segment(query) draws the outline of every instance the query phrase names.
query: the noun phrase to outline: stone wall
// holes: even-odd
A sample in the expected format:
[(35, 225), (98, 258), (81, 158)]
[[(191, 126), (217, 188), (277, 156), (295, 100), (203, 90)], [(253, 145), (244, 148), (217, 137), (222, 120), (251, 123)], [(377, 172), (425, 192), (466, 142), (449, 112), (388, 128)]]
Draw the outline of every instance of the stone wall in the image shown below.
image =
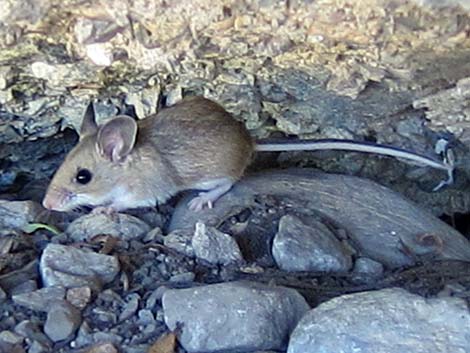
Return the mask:
[[(89, 99), (95, 99), (99, 119), (105, 119), (118, 112), (127, 112), (141, 118), (156, 111), (161, 106), (174, 103), (186, 94), (202, 94), (217, 101), (245, 123), (255, 136), (261, 138), (276, 135), (296, 135), (302, 138), (345, 138), (376, 141), (431, 154), (437, 137), (444, 135), (457, 142), (457, 156), (463, 170), (467, 171), (467, 148), (470, 144), (470, 108), (468, 104), (470, 68), (470, 7), (466, 1), (342, 0), (303, 1), (237, 0), (164, 1), (118, 0), (89, 1), (27, 0), (2, 0), (0, 18), (0, 144), (53, 136), (67, 127), (77, 128)], [(346, 162), (341, 169), (352, 173), (359, 168)]]

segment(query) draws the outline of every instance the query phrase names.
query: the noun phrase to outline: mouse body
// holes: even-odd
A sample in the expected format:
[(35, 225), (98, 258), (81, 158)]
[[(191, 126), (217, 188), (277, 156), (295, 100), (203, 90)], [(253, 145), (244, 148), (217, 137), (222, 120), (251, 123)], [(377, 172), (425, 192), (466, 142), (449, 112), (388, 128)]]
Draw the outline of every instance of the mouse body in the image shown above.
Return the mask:
[(132, 208), (154, 206), (158, 203), (162, 203), (182, 190), (193, 189), (203, 190), (189, 204), (190, 209), (199, 210), (206, 205), (210, 207), (215, 200), (230, 189), (233, 184), (240, 178), (252, 158), (255, 144), (243, 124), (235, 119), (218, 104), (202, 97), (191, 97), (142, 120), (137, 121), (127, 116), (118, 116), (100, 126), (96, 124), (93, 107), (89, 106), (85, 114), (81, 128), (79, 142), (70, 152), (55, 174), (48, 188), (43, 203), (45, 208), (58, 211), (69, 211), (82, 206), (103, 207), (118, 211)]
[(255, 142), (243, 124), (236, 119), (217, 103), (202, 97), (190, 97), (147, 118), (137, 121), (127, 116), (118, 116), (99, 126), (96, 122), (92, 103), (88, 106), (81, 126), (79, 142), (69, 153), (53, 177), (43, 201), (44, 208), (59, 211), (69, 211), (84, 206), (114, 211), (143, 207), (151, 207), (164, 202), (182, 190), (197, 189), (201, 192), (188, 203), (190, 209), (198, 211), (206, 206), (210, 208), (217, 199), (229, 190), (236, 181), (240, 179), (251, 160), (255, 151), (332, 150), (345, 150), (381, 154), (409, 160), (413, 162), (447, 171), (449, 180), (440, 183), (438, 187), (452, 182), (453, 164), (436, 160), (426, 156), (399, 148), (373, 143), (334, 139), (295, 141), (285, 141), (274, 143)]

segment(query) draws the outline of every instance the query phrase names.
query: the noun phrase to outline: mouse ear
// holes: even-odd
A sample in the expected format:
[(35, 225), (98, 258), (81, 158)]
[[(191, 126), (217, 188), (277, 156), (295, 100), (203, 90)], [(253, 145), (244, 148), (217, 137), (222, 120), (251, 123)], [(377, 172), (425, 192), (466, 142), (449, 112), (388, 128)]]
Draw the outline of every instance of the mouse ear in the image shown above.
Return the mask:
[(90, 101), (89, 105), (88, 105), (83, 118), (80, 130), (80, 137), (87, 135), (92, 134), (96, 132), (98, 127), (96, 122), (94, 108), (93, 103), (94, 102)]
[(137, 130), (137, 123), (133, 118), (126, 116), (117, 116), (99, 128), (97, 139), (97, 148), (100, 155), (113, 162), (118, 162), (124, 160), (127, 155), (131, 152), (136, 140)]

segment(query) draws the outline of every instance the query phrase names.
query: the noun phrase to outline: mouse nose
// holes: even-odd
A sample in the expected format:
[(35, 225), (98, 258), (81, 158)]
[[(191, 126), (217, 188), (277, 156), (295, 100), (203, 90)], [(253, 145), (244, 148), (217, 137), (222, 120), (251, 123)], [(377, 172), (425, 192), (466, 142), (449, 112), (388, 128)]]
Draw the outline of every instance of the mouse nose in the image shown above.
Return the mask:
[(51, 202), (50, 198), (46, 195), (43, 200), (42, 203), (43, 207), (49, 210), (53, 209), (52, 208)]
[(44, 198), (42, 202), (43, 207), (49, 210), (53, 210), (56, 206), (57, 203), (53, 196), (49, 193), (47, 193)]

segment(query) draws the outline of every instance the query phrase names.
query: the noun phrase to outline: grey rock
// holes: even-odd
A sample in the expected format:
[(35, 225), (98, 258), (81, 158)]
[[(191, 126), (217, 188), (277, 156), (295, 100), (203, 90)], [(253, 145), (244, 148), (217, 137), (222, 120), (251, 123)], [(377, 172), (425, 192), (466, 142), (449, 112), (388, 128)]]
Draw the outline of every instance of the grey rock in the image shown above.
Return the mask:
[(328, 118), (328, 112), (323, 109), (319, 109), (319, 104), (316, 105), (312, 102), (309, 104), (305, 102), (296, 102), (288, 106), (279, 114), (275, 116), (277, 126), (280, 130), (290, 134), (298, 135), (302, 133), (312, 133), (316, 132), (324, 120)]
[(12, 345), (17, 345), (22, 343), (24, 339), (24, 337), (18, 334), (8, 330), (5, 330), (0, 332), (0, 342)]
[(90, 287), (84, 286), (86, 287), (77, 287), (68, 289), (66, 293), (66, 300), (76, 307), (80, 309), (84, 309), (87, 306), (91, 299), (92, 292)]
[(49, 338), (53, 341), (56, 342), (67, 339), (69, 337), (77, 330), (81, 323), (81, 315), (79, 310), (69, 303), (64, 300), (52, 306), (48, 311), (47, 318), (44, 327), (44, 331)]
[(163, 305), (165, 322), (172, 331), (181, 323), (182, 331), (179, 341), (188, 352), (198, 352), (241, 351), (239, 352), (267, 349), (285, 349), (289, 335), (297, 323), (309, 307), (302, 296), (294, 290), (282, 287), (272, 287), (257, 283), (245, 282), (231, 282), (192, 288), (166, 291), (163, 296)]
[(175, 283), (188, 283), (193, 282), (195, 278), (195, 274), (192, 272), (185, 272), (183, 273), (179, 273), (171, 276), (170, 278), (170, 282)]
[(40, 271), (43, 282), (46, 286), (54, 286), (59, 285), (67, 288), (88, 286), (97, 291), (103, 282), (107, 283), (113, 280), (119, 271), (119, 263), (116, 257), (91, 252), (82, 250), (69, 246), (54, 244), (49, 244), (44, 250), (40, 260)]
[(25, 307), (32, 310), (45, 312), (54, 304), (64, 299), (65, 295), (65, 288), (58, 286), (54, 286), (52, 287), (46, 287), (32, 292), (13, 295), (12, 298), (13, 302), (17, 304)]
[(48, 347), (49, 350), (51, 346), (51, 341), (41, 330), (38, 325), (29, 320), (24, 320), (15, 326), (14, 331), (20, 335), (36, 342), (42, 347)]
[(324, 303), (313, 309), (304, 316), (292, 334), (289, 342), (288, 353), (328, 353), (347, 352), (370, 353), (427, 353), (431, 352), (450, 353), (467, 353), (470, 346), (470, 314), (464, 301), (456, 298), (442, 298), (427, 299), (398, 288), (391, 288), (378, 291), (365, 292), (341, 296)]
[(151, 334), (155, 333), (156, 329), (157, 329), (157, 325), (153, 323), (146, 325), (142, 328), (142, 334), (147, 336)]
[(288, 271), (314, 271), (343, 272), (347, 271), (351, 267), (352, 261), (350, 256), (345, 250), (342, 245), (331, 231), (322, 223), (313, 219), (309, 220), (309, 224), (305, 224), (302, 220), (293, 215), (285, 215), (280, 219), (277, 233), (274, 238), (272, 250), (273, 256), (278, 266), (282, 269)]
[(367, 283), (375, 280), (382, 277), (384, 271), (384, 267), (381, 263), (365, 257), (360, 257), (355, 261), (354, 270), (353, 268), (352, 278), (355, 282), (360, 283)]
[(22, 344), (14, 345), (0, 341), (0, 352), (11, 353), (24, 353), (26, 352)]
[(154, 228), (147, 233), (142, 240), (145, 244), (146, 243), (159, 240), (159, 239), (163, 239), (163, 233), (161, 227), (157, 227), (155, 228)]
[[(414, 264), (418, 254), (425, 254), (436, 259), (470, 260), (470, 242), (457, 231), (436, 217), (412, 203), (396, 192), (369, 180), (350, 176), (324, 173), (308, 168), (260, 172), (246, 177), (236, 183), (230, 191), (217, 200), (217, 206), (202, 213), (189, 210), (186, 204), (189, 199), (182, 199), (176, 207), (169, 225), (170, 231), (178, 229), (180, 233), (193, 227), (198, 221), (210, 225), (219, 224), (227, 219), (227, 215), (232, 214), (235, 207), (249, 208), (256, 204), (255, 199), (265, 195), (282, 200), (288, 200), (298, 206), (298, 211), (307, 217), (312, 214), (321, 214), (327, 219), (332, 219), (339, 228), (344, 229), (358, 253), (378, 261), (391, 268)], [(435, 235), (434, 239), (421, 235)]]
[(184, 254), (190, 257), (194, 257), (195, 256), (193, 247), (192, 246), (193, 231), (190, 229), (176, 229), (164, 237), (164, 245), (167, 247)]
[(120, 213), (111, 215), (90, 213), (75, 220), (68, 227), (66, 233), (75, 241), (87, 241), (97, 235), (106, 234), (124, 240), (129, 240), (142, 237), (148, 232), (150, 231), (150, 227), (145, 223), (136, 217), (126, 214), (122, 214)]
[(31, 201), (12, 201), (0, 200), (0, 227), (10, 229), (22, 229), (30, 223), (38, 222), (40, 214), (43, 210), (39, 204), (35, 202)]
[(117, 322), (117, 314), (112, 311), (110, 311), (107, 309), (103, 309), (99, 307), (95, 307), (92, 311), (93, 314), (96, 315), (98, 321), (102, 323), (107, 326), (115, 325)]
[(413, 2), (420, 6), (444, 7), (452, 7), (461, 6), (466, 9), (470, 11), (470, 2), (467, 0), (413, 0)]
[(11, 289), (11, 294), (14, 295), (18, 294), (27, 293), (34, 291), (37, 289), (37, 283), (34, 279), (30, 279), (20, 283)]
[(192, 245), (196, 257), (215, 265), (224, 265), (240, 263), (244, 260), (243, 259), (240, 249), (234, 238), (229, 235), (222, 232), (213, 227), (206, 226), (203, 222), (196, 223), (194, 235), (192, 239)]
[(444, 286), (441, 291), (436, 295), (439, 297), (451, 297), (449, 296), (458, 297), (464, 297), (466, 292), (467, 292), (467, 288), (462, 284), (458, 283), (449, 283), (445, 285)]
[(150, 309), (154, 308), (158, 300), (159, 301), (160, 301), (165, 291), (169, 289), (169, 288), (165, 286), (161, 286), (159, 287), (153, 291), (151, 293), (147, 299), (146, 300), (145, 308)]
[(7, 296), (6, 292), (0, 287), (0, 303), (4, 302), (6, 300)]
[(78, 348), (88, 346), (94, 343), (93, 338), (91, 333), (91, 329), (89, 325), (85, 319), (80, 326), (77, 332), (75, 339), (70, 343), (71, 347), (76, 348)]
[(99, 343), (95, 345), (94, 345), (91, 347), (87, 347), (86, 352), (87, 353), (118, 353), (118, 351), (114, 345), (110, 343)]
[(149, 351), (149, 345), (147, 344), (141, 344), (139, 345), (135, 345), (129, 346), (123, 345), (122, 348), (122, 352), (127, 353), (148, 353)]
[(49, 346), (37, 341), (33, 341), (30, 345), (29, 350), (28, 348), (28, 353), (43, 353), (50, 352), (51, 350), (50, 346)]
[(128, 319), (135, 314), (139, 306), (140, 298), (139, 294), (134, 293), (127, 295), (127, 301), (122, 312), (120, 314), (118, 320), (120, 322), (124, 321)]
[(97, 332), (92, 335), (93, 339), (93, 341), (97, 343), (102, 342), (109, 342), (117, 346), (118, 346), (122, 343), (123, 339), (120, 335), (110, 332)]
[(153, 314), (151, 310), (147, 309), (143, 309), (138, 312), (138, 324), (143, 325), (150, 325), (155, 323), (155, 319)]

